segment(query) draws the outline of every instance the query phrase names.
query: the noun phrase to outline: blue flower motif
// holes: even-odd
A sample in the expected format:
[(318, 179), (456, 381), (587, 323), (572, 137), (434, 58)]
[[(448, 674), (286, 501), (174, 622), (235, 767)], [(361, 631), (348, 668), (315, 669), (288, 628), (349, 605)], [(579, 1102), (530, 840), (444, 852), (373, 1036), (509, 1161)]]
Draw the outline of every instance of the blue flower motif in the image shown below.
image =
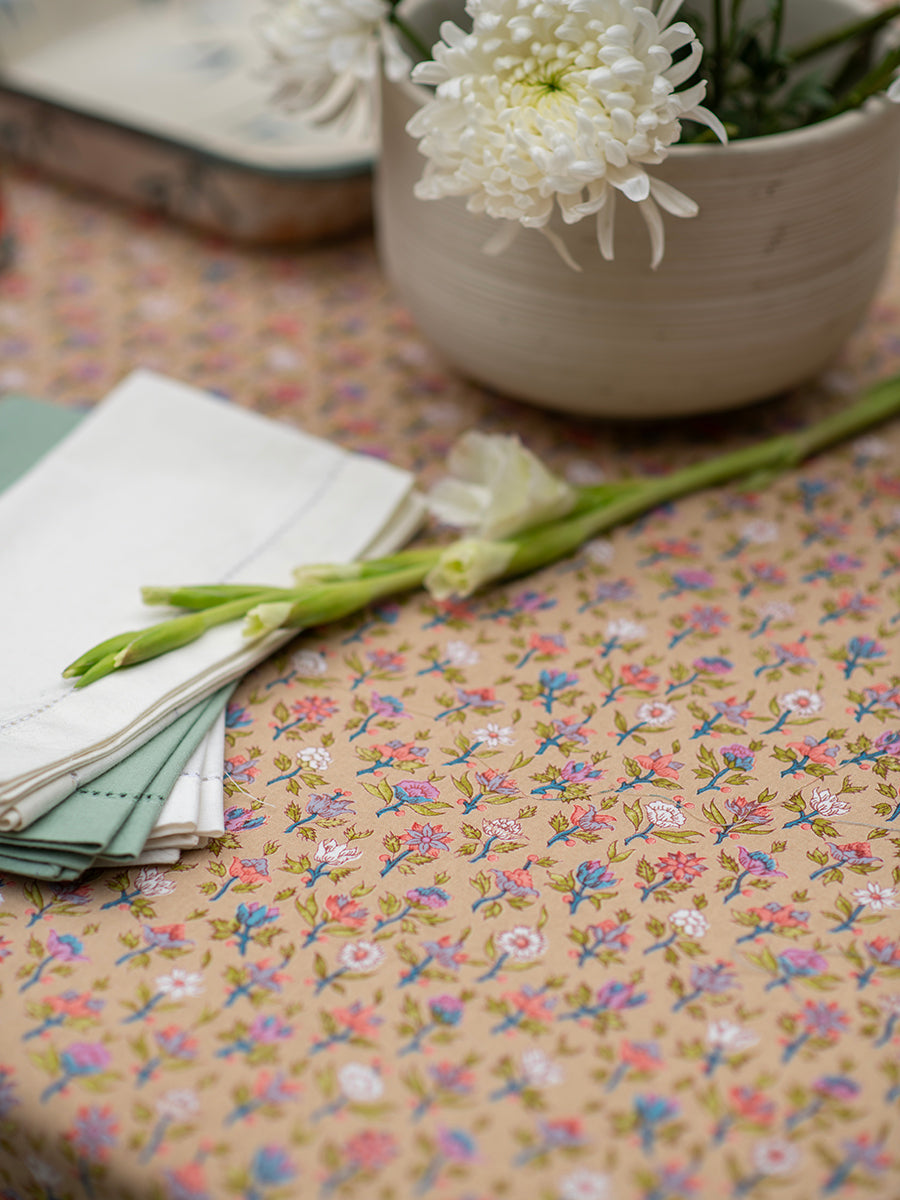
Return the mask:
[(251, 1170), (256, 1181), (262, 1185), (275, 1186), (288, 1182), (296, 1176), (296, 1170), (283, 1149), (273, 1146), (260, 1147), (252, 1161)]

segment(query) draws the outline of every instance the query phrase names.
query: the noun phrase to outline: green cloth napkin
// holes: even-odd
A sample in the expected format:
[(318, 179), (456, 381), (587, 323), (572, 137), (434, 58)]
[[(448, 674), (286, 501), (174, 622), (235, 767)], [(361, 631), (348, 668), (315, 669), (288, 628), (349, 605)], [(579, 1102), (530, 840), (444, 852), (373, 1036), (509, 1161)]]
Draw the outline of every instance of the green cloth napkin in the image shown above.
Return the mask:
[[(231, 684), (195, 706), (113, 768), (79, 788), (49, 812), (22, 831), (0, 835), (0, 870), (51, 880), (67, 881), (77, 878), (101, 855), (126, 865), (140, 853), (185, 763), (219, 716), (234, 688)], [(41, 456), (74, 428), (83, 414), (29, 398), (14, 396), (0, 399), (0, 490), (10, 486), (39, 460)]]

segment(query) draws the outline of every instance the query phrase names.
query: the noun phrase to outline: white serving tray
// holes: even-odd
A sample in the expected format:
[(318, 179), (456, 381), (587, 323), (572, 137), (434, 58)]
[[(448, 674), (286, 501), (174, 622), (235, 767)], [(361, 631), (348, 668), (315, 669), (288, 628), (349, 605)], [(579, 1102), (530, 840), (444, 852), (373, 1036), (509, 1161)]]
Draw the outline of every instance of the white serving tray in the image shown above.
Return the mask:
[(262, 8), (258, 0), (0, 0), (0, 151), (80, 182), (85, 182), (215, 232), (257, 242), (308, 240), (358, 226), (370, 212), (369, 177), (375, 151), (370, 131), (321, 129), (275, 109), (265, 71), (265, 55), (255, 24)]

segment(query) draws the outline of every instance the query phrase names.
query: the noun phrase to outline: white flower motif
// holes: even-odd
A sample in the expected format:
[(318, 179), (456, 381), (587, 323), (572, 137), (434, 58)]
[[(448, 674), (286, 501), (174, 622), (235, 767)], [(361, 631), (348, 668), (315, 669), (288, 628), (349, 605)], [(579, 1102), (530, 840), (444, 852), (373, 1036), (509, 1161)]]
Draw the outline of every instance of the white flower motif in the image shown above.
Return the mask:
[(513, 818), (498, 818), (483, 821), (483, 831), (486, 837), (492, 837), (508, 839), (514, 839), (520, 837), (522, 833), (522, 827), (519, 821)]
[(501, 953), (516, 961), (523, 962), (532, 961), (541, 955), (546, 949), (546, 939), (541, 931), (524, 926), (515, 926), (498, 934), (496, 938), (496, 944)]
[(900, 1016), (900, 993), (888, 993), (880, 997), (878, 1001), (879, 1005), (884, 1012), (891, 1016), (895, 1015)]
[[(891, 446), (885, 439), (871, 435), (854, 440), (853, 448), (858, 457), (868, 460), (884, 459), (891, 454)], [(888, 92), (888, 97), (900, 102), (900, 80), (895, 80)]]
[(175, 890), (175, 883), (171, 880), (157, 867), (147, 866), (140, 869), (135, 876), (134, 884), (143, 896), (154, 897), (168, 894)]
[(461, 437), (450, 451), (447, 461), (450, 474), (437, 482), (428, 497), (428, 506), (433, 515), (446, 524), (465, 529), (482, 539), (504, 539), (530, 526), (562, 516), (573, 507), (577, 495), (563, 480), (552, 474), (536, 456), (514, 435), (489, 435), (471, 429)]
[(702, 938), (709, 930), (709, 921), (701, 912), (695, 909), (681, 909), (672, 913), (669, 918), (672, 924), (678, 928), (687, 936), (691, 938)]
[(523, 1077), (528, 1084), (534, 1087), (545, 1087), (557, 1085), (562, 1082), (564, 1075), (561, 1065), (540, 1047), (534, 1047), (523, 1052), (521, 1056), (521, 1068)]
[[(664, 236), (659, 206), (679, 218), (696, 215), (697, 205), (670, 185), (651, 177), (644, 167), (659, 164), (680, 136), (682, 118), (708, 124), (725, 141), (722, 124), (702, 107), (705, 83), (676, 94), (675, 88), (692, 76), (702, 54), (701, 46), (684, 22), (667, 27), (682, 0), (663, 0), (656, 16), (633, 0), (480, 0), (467, 6), (475, 21), (470, 35), (448, 22), (441, 26), (442, 41), (433, 48), (434, 61), (419, 64), (412, 73), (415, 81), (436, 85), (436, 94), (411, 118), (407, 128), (428, 160), (415, 194), (424, 199), (466, 195), (468, 209), (508, 222), (505, 231), (487, 247), (496, 253), (523, 226), (545, 231), (566, 258), (561, 239), (547, 228), (556, 203), (567, 225), (594, 214), (601, 254), (613, 258), (614, 200), (618, 192), (637, 203), (650, 233), (653, 267), (663, 258)], [(675, 64), (673, 55), (688, 46), (688, 54)]]
[(776, 541), (779, 535), (779, 527), (774, 523), (760, 519), (756, 519), (746, 523), (741, 530), (741, 538), (750, 544), (761, 545)]
[(354, 861), (362, 856), (362, 848), (354, 847), (346, 843), (339, 843), (335, 840), (330, 839), (318, 843), (314, 856), (315, 862), (337, 866), (342, 866)]
[(574, 486), (590, 486), (598, 484), (605, 480), (606, 474), (602, 468), (591, 459), (575, 459), (567, 465), (565, 472), (566, 479)]
[(18, 388), (26, 389), (29, 384), (30, 378), (25, 371), (19, 368), (7, 368), (0, 371), (0, 389), (5, 390), (14, 390)]
[(870, 909), (874, 912), (880, 912), (886, 909), (892, 909), (900, 907), (900, 903), (896, 897), (896, 889), (888, 887), (883, 887), (874, 881), (870, 881), (865, 888), (854, 889), (852, 893), (856, 903)]
[(841, 816), (850, 811), (850, 804), (836, 796), (825, 788), (814, 788), (809, 803), (812, 808), (822, 816), (827, 817)]
[(341, 967), (354, 972), (369, 972), (375, 970), (384, 961), (385, 952), (379, 944), (366, 940), (360, 940), (343, 946), (338, 956), (338, 961)]
[(639, 705), (636, 711), (636, 718), (641, 724), (654, 728), (659, 728), (668, 724), (676, 718), (677, 710), (673, 705), (663, 701), (649, 701)]
[(460, 668), (473, 665), (479, 662), (481, 656), (478, 649), (461, 640), (448, 641), (446, 648), (446, 656), (452, 666)]
[(185, 970), (178, 968), (173, 968), (169, 974), (157, 977), (156, 982), (157, 991), (174, 1000), (178, 1000), (199, 995), (204, 991), (201, 973), (183, 971)]
[(676, 830), (685, 824), (686, 815), (678, 806), (662, 801), (652, 801), (646, 804), (644, 809), (646, 818), (656, 827), (663, 830)]
[(824, 703), (823, 699), (818, 693), (803, 689), (798, 689), (792, 692), (784, 694), (778, 697), (780, 707), (794, 713), (814, 714), (820, 712)]
[(380, 1074), (374, 1069), (366, 1064), (350, 1062), (343, 1065), (338, 1072), (338, 1080), (341, 1091), (349, 1101), (359, 1103), (371, 1103), (379, 1099), (384, 1094), (384, 1083)]
[(767, 618), (772, 621), (786, 621), (792, 619), (795, 610), (793, 605), (788, 602), (782, 601), (768, 601), (762, 604), (758, 610), (760, 617)]
[(501, 745), (511, 745), (515, 741), (513, 727), (501, 727), (494, 723), (488, 722), (485, 727), (473, 730), (472, 737), (489, 748), (495, 748)]
[(200, 1107), (200, 1102), (195, 1092), (185, 1089), (172, 1089), (159, 1096), (155, 1104), (157, 1115), (162, 1119), (170, 1121), (181, 1121), (186, 1120), (197, 1113)]
[[(431, 401), (422, 408), (423, 416), (430, 425), (455, 425), (461, 422), (462, 414), (459, 405), (450, 400)], [(410, 346), (402, 349), (400, 355), (404, 361), (417, 365), (428, 364), (429, 358), (426, 348), (419, 346)]]
[(323, 676), (327, 671), (327, 662), (325, 656), (321, 653), (309, 650), (302, 650), (293, 655), (290, 661), (291, 669), (302, 678), (317, 678)]
[(375, 84), (382, 55), (387, 75), (394, 80), (407, 75), (410, 65), (388, 20), (391, 6), (384, 0), (269, 0), (269, 11), (259, 25), (261, 37), (270, 54), (276, 99), (287, 107), (307, 111), (312, 119), (321, 124), (341, 117), (369, 128), (374, 110)]
[(514, 552), (512, 545), (475, 538), (459, 539), (449, 545), (426, 575), (424, 581), (425, 587), (435, 599), (442, 600), (455, 596), (461, 598), (470, 595), (483, 585), (501, 577), (509, 564)]
[(727, 1020), (711, 1021), (707, 1027), (706, 1038), (708, 1046), (714, 1050), (718, 1050), (733, 1054), (739, 1053), (750, 1048), (759, 1042), (759, 1037), (753, 1030)]
[(782, 1175), (792, 1172), (800, 1159), (800, 1152), (796, 1146), (782, 1139), (769, 1139), (755, 1143), (752, 1156), (755, 1169), (762, 1175)]
[(611, 564), (615, 556), (615, 548), (612, 541), (607, 538), (594, 538), (583, 545), (582, 550), (590, 562), (600, 566), (607, 566)]
[(265, 353), (265, 363), (274, 370), (288, 372), (297, 370), (305, 365), (305, 359), (296, 351), (286, 346), (274, 346)]
[(560, 1183), (558, 1195), (560, 1200), (610, 1200), (609, 1181), (608, 1176), (585, 1169), (578, 1169), (565, 1177)]
[(646, 628), (639, 623), (626, 618), (618, 618), (607, 622), (606, 635), (608, 639), (616, 639), (621, 642), (632, 642), (641, 640), (646, 637)]
[(332, 763), (332, 757), (328, 750), (322, 747), (307, 747), (298, 753), (298, 759), (308, 768), (317, 771), (325, 771)]

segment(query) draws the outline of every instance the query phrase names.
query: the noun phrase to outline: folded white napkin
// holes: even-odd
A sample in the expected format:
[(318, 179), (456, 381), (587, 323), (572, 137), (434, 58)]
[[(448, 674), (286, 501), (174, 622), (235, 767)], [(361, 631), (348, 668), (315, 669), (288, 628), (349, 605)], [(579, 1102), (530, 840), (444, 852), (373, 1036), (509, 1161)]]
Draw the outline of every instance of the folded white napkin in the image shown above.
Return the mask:
[(196, 848), (210, 838), (223, 836), (224, 832), (223, 776), (224, 768), (225, 716), (223, 712), (189, 759), (176, 782), (145, 845), (145, 851), (164, 846), (174, 846), (184, 849)]
[(150, 372), (138, 371), (127, 379), (63, 441), (0, 498), (0, 830), (20, 828), (122, 758), (198, 700), (241, 675), (293, 635), (284, 630), (247, 644), (237, 624), (223, 626), (173, 653), (107, 677), (80, 691), (61, 677), (61, 670), (90, 646), (124, 630), (141, 629), (166, 614), (141, 605), (140, 586), (244, 581), (288, 587), (293, 566), (324, 561), (343, 562), (396, 548), (411, 535), (423, 511), (409, 473), (339, 447)]

